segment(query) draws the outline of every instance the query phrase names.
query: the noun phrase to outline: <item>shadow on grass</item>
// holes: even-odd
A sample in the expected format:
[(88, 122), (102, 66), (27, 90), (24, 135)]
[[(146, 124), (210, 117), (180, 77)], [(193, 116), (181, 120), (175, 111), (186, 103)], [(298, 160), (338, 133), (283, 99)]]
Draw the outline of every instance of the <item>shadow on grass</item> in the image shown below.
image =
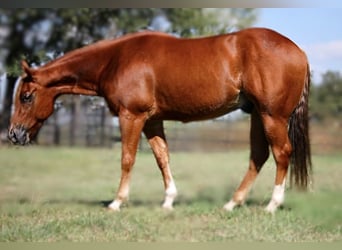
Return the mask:
[[(106, 210), (112, 201), (113, 200), (89, 199), (54, 199), (39, 201), (35, 201), (24, 197), (16, 200), (13, 200), (7, 204), (13, 208), (13, 204), (16, 208), (23, 207), (31, 207), (35, 208), (40, 207), (40, 209), (45, 210), (51, 207), (56, 207), (65, 209), (82, 208), (82, 210), (97, 211), (95, 210), (101, 209)], [(190, 197), (180, 196), (175, 200), (174, 207), (176, 211), (181, 211), (185, 210), (200, 214), (205, 213), (209, 213), (223, 209), (224, 204), (227, 202), (226, 200), (208, 196), (204, 196), (199, 194), (195, 197)], [(162, 210), (162, 200), (152, 199), (132, 199), (122, 204), (122, 209), (125, 210), (135, 209)], [(235, 211), (243, 210), (260, 211), (266, 207), (267, 203), (268, 202), (256, 199), (249, 199), (244, 205), (236, 207)], [(292, 211), (292, 208), (285, 204), (278, 210), (288, 211)]]
[[(52, 200), (43, 201), (42, 203), (46, 205), (77, 205), (92, 207), (107, 208), (113, 200), (97, 200), (77, 199), (50, 199)], [(122, 207), (155, 207), (160, 204), (162, 203), (154, 200), (131, 200), (122, 204)], [(24, 203), (33, 203), (27, 199), (26, 198)], [(18, 203), (23, 204), (22, 200), (21, 199)]]
[[(188, 195), (180, 193), (175, 200), (174, 205), (176, 209), (178, 206), (185, 207), (198, 207), (202, 206), (208, 209), (222, 208), (229, 200), (235, 190), (235, 186), (231, 185), (223, 189), (227, 192), (223, 192), (211, 187), (203, 187), (193, 193), (195, 195)], [(75, 197), (57, 198), (40, 201), (36, 201), (32, 200), (27, 197), (18, 197), (18, 199), (11, 200), (16, 203), (21, 204), (34, 204), (55, 205), (53, 204), (62, 205), (80, 205), (82, 206), (106, 208), (113, 200), (79, 198)], [(137, 197), (132, 197), (129, 201), (123, 203), (123, 207), (139, 207), (152, 208), (161, 207), (163, 201), (163, 197), (158, 198), (154, 197), (146, 197), (146, 199), (142, 199)], [(270, 200), (263, 198), (252, 198), (248, 198), (242, 206), (246, 208), (250, 208), (252, 209), (259, 208), (264, 209)], [(292, 209), (286, 201), (284, 206), (280, 207), (280, 210), (290, 211)]]

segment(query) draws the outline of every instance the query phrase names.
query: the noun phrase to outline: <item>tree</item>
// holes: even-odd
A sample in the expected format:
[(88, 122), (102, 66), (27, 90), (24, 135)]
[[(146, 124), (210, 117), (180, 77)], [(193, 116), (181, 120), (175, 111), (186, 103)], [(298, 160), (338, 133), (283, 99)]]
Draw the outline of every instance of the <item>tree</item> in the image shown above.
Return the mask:
[(202, 9), (164, 9), (162, 10), (169, 19), (172, 24), (172, 28), (175, 32), (187, 37), (195, 36), (208, 35), (220, 34), (229, 32), (235, 29), (242, 29), (250, 26), (256, 21), (258, 13), (257, 9), (233, 9), (211, 8), (206, 8)]
[(341, 100), (342, 92), (342, 77), (340, 72), (328, 71), (322, 75), (322, 79), (321, 84), (312, 86), (311, 97), (310, 101), (311, 103), (311, 116), (321, 121), (332, 118), (341, 121), (342, 117), (342, 98)]

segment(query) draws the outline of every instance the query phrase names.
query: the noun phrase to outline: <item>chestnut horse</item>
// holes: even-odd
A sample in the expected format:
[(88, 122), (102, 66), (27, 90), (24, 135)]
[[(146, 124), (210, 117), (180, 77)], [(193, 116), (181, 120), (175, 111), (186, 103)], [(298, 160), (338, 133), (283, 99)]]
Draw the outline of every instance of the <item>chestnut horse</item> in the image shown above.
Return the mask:
[(115, 200), (109, 205), (110, 209), (118, 211), (121, 205), (128, 197), (132, 166), (135, 161), (140, 133), (144, 132), (152, 149), (163, 178), (165, 189), (164, 208), (172, 210), (177, 191), (169, 165), (169, 153), (163, 127), (163, 120), (176, 120), (184, 122), (215, 118), (235, 110), (241, 109), (251, 114), (250, 147), (250, 158), (248, 170), (232, 198), (224, 207), (227, 211), (243, 203), (251, 186), (268, 157), (270, 147), (276, 164), (276, 173), (274, 190), (270, 201), (266, 208), (267, 212), (273, 212), (284, 202), (285, 182), (289, 164), (291, 167), (291, 179), (300, 187), (307, 187), (311, 168), (310, 150), (308, 130), (308, 102), (310, 75), (307, 57), (303, 51), (287, 38), (272, 30), (260, 28), (252, 28), (224, 35), (193, 39), (183, 39), (157, 32), (141, 32), (124, 36), (117, 39), (102, 41), (73, 51), (39, 68), (33, 69), (23, 60), (22, 65), (23, 73), (15, 98), (15, 109), (9, 130), (9, 139), (16, 144), (24, 145), (34, 138), (45, 120), (54, 112), (54, 100), (60, 95), (67, 94), (95, 95), (104, 97), (111, 112), (119, 118), (122, 141), (121, 172), (121, 179)]

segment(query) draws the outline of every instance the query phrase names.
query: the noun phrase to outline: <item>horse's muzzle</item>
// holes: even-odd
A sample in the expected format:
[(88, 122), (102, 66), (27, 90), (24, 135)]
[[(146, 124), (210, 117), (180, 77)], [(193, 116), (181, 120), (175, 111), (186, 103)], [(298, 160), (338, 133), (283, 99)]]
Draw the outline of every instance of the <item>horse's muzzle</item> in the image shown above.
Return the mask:
[(21, 125), (18, 125), (14, 127), (9, 128), (8, 137), (10, 141), (14, 144), (20, 145), (24, 145), (28, 144), (30, 140), (29, 135), (25, 127)]

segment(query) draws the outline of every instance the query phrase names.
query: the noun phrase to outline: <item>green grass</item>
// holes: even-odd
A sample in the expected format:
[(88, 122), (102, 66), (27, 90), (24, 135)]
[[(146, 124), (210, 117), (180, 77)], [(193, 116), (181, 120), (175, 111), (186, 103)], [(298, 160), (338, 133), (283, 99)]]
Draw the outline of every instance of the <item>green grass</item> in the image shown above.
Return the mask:
[(47, 148), (30, 147), (28, 148), (0, 148), (0, 241), (25, 241), (44, 242), (67, 241), (226, 241), (269, 241), (294, 242), (341, 241), (342, 211), (341, 200), (342, 154), (314, 155), (313, 160), (315, 173), (313, 191), (308, 193), (298, 193), (288, 189), (284, 207), (273, 216), (265, 213), (263, 209), (270, 197), (273, 188), (274, 166), (273, 159), (267, 162), (252, 190), (246, 205), (230, 213), (221, 210), (222, 206), (231, 196), (247, 168), (248, 151), (235, 151), (224, 153), (171, 153), (171, 165), (179, 193), (174, 212), (165, 212), (160, 207), (164, 194), (161, 175), (150, 152), (139, 152), (134, 169), (131, 188), (130, 201), (123, 206), (121, 213), (114, 213), (106, 210), (104, 205), (113, 198), (117, 188), (120, 175), (120, 148), (112, 149)]

